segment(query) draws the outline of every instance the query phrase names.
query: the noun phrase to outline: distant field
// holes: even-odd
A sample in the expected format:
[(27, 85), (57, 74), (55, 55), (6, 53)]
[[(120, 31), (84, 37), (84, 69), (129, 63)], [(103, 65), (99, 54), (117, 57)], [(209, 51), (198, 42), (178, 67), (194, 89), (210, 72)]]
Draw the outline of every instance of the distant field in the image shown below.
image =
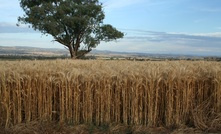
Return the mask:
[(64, 60), (28, 61), (0, 61), (0, 126), (9, 127), (24, 122), (26, 123), (38, 120), (56, 121), (56, 122), (76, 125), (83, 124), (94, 124), (98, 126), (106, 124), (118, 124), (138, 126), (174, 128), (187, 127), (193, 127), (204, 131), (217, 130), (221, 130), (221, 62), (191, 61), (145, 61), (141, 62), (137, 61), (109, 61), (95, 60), (91, 61), (73, 60)]

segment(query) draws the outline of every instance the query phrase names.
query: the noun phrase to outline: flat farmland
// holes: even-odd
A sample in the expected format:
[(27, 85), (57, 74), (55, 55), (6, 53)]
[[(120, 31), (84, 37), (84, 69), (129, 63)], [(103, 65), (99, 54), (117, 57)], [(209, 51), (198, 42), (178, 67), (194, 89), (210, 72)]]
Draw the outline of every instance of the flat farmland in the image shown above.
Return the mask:
[(0, 126), (6, 128), (10, 128), (18, 124), (36, 121), (47, 121), (56, 122), (59, 124), (69, 124), (73, 125), (88, 124), (92, 124), (99, 126), (113, 124), (119, 124), (127, 126), (144, 126), (148, 128), (161, 127), (170, 129), (188, 127), (195, 128), (204, 131), (221, 131), (221, 62), (201, 61), (115, 61), (93, 60), (52, 60), (38, 61), (22, 60), (20, 61), (0, 61)]

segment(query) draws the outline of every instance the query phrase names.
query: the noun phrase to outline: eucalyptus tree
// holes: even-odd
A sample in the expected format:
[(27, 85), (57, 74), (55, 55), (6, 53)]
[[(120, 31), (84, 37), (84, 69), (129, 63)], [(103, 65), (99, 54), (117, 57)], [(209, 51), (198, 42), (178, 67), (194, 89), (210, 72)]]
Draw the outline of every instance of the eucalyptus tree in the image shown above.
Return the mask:
[(106, 41), (107, 42), (119, 39), (119, 38), (123, 38), (124, 34), (116, 29), (116, 28), (109, 24), (104, 24), (103, 21), (105, 17), (102, 4), (97, 0), (20, 0), (20, 5), (23, 10), (25, 14), (17, 19), (20, 24), (29, 24), (34, 30), (38, 30), (42, 33), (48, 35), (52, 35), (54, 41), (58, 42), (63, 45), (69, 50), (71, 57), (75, 59), (80, 57), (90, 52), (94, 48), (102, 41)]

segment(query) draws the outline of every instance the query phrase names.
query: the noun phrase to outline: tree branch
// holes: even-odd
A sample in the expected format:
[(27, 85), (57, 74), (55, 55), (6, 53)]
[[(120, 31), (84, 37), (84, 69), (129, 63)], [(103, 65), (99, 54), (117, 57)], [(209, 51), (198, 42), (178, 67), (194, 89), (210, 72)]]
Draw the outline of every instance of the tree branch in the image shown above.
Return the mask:
[(77, 58), (79, 58), (88, 53), (92, 51), (92, 50), (89, 46), (87, 50), (80, 50), (78, 53)]
[(65, 43), (65, 41), (64, 43), (62, 39), (58, 37), (53, 37), (56, 39), (53, 41), (56, 41), (61, 44), (67, 47), (69, 46)]

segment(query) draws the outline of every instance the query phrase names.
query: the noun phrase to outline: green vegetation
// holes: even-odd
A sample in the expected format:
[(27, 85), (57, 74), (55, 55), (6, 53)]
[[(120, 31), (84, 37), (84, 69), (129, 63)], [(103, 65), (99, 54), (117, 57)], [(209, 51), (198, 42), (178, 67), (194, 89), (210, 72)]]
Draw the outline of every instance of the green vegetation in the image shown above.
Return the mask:
[(48, 34), (52, 35), (55, 41), (65, 46), (69, 51), (72, 58), (79, 58), (90, 52), (94, 48), (102, 41), (110, 41), (115, 40), (124, 36), (124, 34), (115, 28), (108, 24), (102, 24), (105, 16), (102, 8), (102, 4), (97, 0), (50, 0), (44, 1), (40, 0), (36, 1), (24, 0), (20, 0), (20, 4), (25, 13), (24, 17), (19, 17), (18, 21), (21, 23), (30, 24), (36, 30), (38, 30), (44, 34)]

